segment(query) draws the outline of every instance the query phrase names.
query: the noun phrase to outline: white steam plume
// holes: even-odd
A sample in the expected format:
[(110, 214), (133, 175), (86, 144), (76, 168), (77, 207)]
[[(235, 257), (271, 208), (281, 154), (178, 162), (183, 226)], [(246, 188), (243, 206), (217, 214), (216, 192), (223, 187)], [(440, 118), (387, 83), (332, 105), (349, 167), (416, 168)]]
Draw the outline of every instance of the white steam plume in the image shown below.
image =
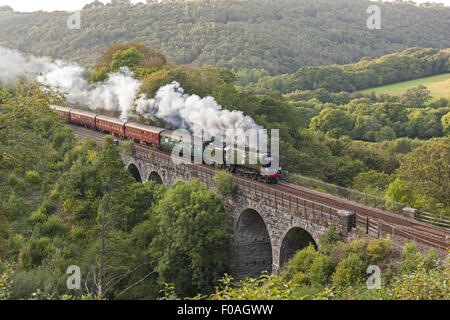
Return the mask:
[(120, 72), (108, 74), (108, 80), (103, 83), (89, 84), (83, 77), (84, 69), (76, 63), (67, 63), (61, 60), (52, 61), (48, 58), (26, 57), (18, 51), (0, 47), (0, 85), (13, 85), (19, 77), (33, 78), (42, 83), (60, 91), (67, 93), (68, 102), (96, 110), (106, 109), (120, 112), (121, 118), (125, 120), (131, 115), (133, 110), (147, 118), (159, 118), (174, 128), (184, 128), (192, 130), (195, 125), (200, 126), (206, 132), (214, 136), (219, 133), (225, 134), (226, 130), (232, 130), (237, 137), (244, 137), (246, 132), (251, 129), (257, 130), (261, 129), (251, 117), (246, 116), (240, 111), (223, 110), (221, 106), (211, 97), (202, 98), (196, 95), (187, 95), (176, 81), (159, 89), (154, 99), (148, 99), (144, 94), (135, 99), (141, 86), (141, 82), (133, 78), (131, 72), (126, 68), (121, 69)]
[(18, 51), (0, 47), (0, 84), (6, 86), (12, 85), (16, 83), (19, 77), (33, 78), (42, 83), (62, 92), (66, 92), (68, 102), (74, 104), (87, 107), (91, 109), (120, 111), (122, 119), (126, 119), (130, 113), (135, 98), (140, 88), (141, 83), (132, 77), (132, 73), (128, 69), (124, 68), (120, 72), (109, 74), (109, 78), (106, 82), (99, 84), (88, 84), (83, 77), (84, 70), (80, 65), (73, 63), (67, 63), (61, 60), (52, 61), (48, 58), (26, 57)]
[(220, 134), (224, 135), (228, 129), (237, 137), (244, 137), (249, 130), (257, 130), (262, 128), (258, 126), (252, 118), (244, 115), (242, 111), (234, 111), (224, 110), (216, 101), (213, 97), (202, 98), (196, 95), (191, 95), (185, 94), (179, 83), (175, 81), (174, 82), (159, 89), (154, 99), (148, 99), (145, 95), (141, 95), (136, 101), (136, 112), (147, 118), (157, 118), (162, 119), (171, 126), (177, 128), (186, 128), (192, 131), (195, 125), (200, 126), (202, 130), (214, 136)]

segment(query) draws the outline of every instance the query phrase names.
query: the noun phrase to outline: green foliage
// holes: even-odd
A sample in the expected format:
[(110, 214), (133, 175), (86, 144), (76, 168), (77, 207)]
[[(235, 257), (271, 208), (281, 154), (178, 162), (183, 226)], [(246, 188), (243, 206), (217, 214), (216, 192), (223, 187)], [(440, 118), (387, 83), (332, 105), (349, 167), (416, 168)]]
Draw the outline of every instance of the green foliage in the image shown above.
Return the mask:
[(30, 241), (26, 247), (22, 249), (19, 255), (19, 260), (21, 267), (25, 269), (25, 270), (29, 270), (33, 268), (41, 265), (43, 260), (47, 257), (53, 252), (54, 248), (51, 244), (49, 238), (43, 237), (42, 238), (32, 239)]
[(284, 282), (281, 277), (275, 274), (264, 274), (255, 279), (248, 278), (237, 283), (233, 283), (233, 278), (227, 275), (219, 281), (220, 285), (216, 288), (216, 292), (207, 298), (210, 300), (303, 300), (306, 296), (297, 296), (295, 289), (297, 287), (290, 282)]
[(412, 190), (404, 181), (397, 178), (390, 184), (386, 192), (385, 197), (389, 200), (395, 201), (401, 203), (405, 203), (403, 204), (408, 205), (411, 207), (417, 207), (419, 203), (419, 195)]
[(237, 190), (237, 187), (230, 172), (222, 170), (217, 170), (213, 178), (214, 181), (217, 189), (220, 195), (224, 197), (232, 197), (236, 194)]
[(370, 264), (377, 264), (381, 263), (390, 258), (392, 254), (394, 249), (392, 241), (388, 235), (386, 239), (381, 238), (377, 239), (370, 240), (367, 246), (366, 251), (367, 256)]
[(362, 172), (356, 176), (353, 180), (353, 189), (372, 194), (380, 196), (384, 196), (384, 194), (390, 183), (393, 179), (387, 174), (382, 172), (378, 172), (374, 170), (370, 170), (365, 172)]
[(441, 118), (441, 119), (443, 131), (445, 135), (450, 136), (450, 112)]
[(365, 275), (367, 266), (365, 262), (355, 253), (351, 253), (348, 257), (344, 259), (337, 265), (336, 270), (332, 277), (333, 285), (337, 287), (346, 287), (362, 283), (365, 279)]
[(331, 226), (324, 235), (320, 237), (320, 244), (321, 246), (334, 245), (341, 241), (342, 236), (341, 235), (339, 228), (335, 227), (336, 226)]
[(337, 166), (336, 171), (334, 178), (337, 184), (347, 187), (351, 187), (354, 180), (356, 176), (358, 176), (362, 172), (367, 171), (367, 167), (362, 161), (358, 160), (353, 160), (355, 161), (350, 160), (344, 161), (339, 159)]
[[(360, 64), (372, 64), (371, 72), (361, 72), (359, 65), (352, 70), (331, 67), (324, 70), (306, 67), (305, 73), (317, 74), (314, 85), (320, 88), (330, 84), (340, 92), (346, 83), (367, 87), (374, 84), (389, 83), (418, 76), (422, 73), (433, 74), (442, 68), (448, 68), (447, 60), (442, 62), (434, 54), (412, 53), (410, 58), (390, 56), (379, 62), (368, 57), (377, 57), (413, 46), (444, 48), (449, 46), (448, 7), (423, 8), (403, 3), (384, 3), (380, 5), (383, 16), (383, 31), (377, 34), (365, 27), (365, 12), (371, 1), (349, 0), (337, 2), (333, 0), (316, 2), (291, 0), (281, 1), (168, 1), (129, 5), (127, 0), (104, 6), (97, 1), (86, 6), (83, 12), (83, 32), (59, 32), (67, 17), (65, 12), (44, 12), (24, 13), (9, 11), (0, 11), (0, 46), (19, 48), (29, 53), (65, 59), (69, 61), (78, 60), (85, 65), (95, 64), (97, 51), (108, 46), (110, 42), (138, 41), (147, 43), (169, 55), (169, 61), (179, 64), (212, 65), (236, 69), (266, 69), (271, 75), (297, 71), (299, 67), (351, 63), (363, 58)], [(270, 83), (274, 90), (279, 90), (275, 80)], [(339, 77), (341, 73), (349, 76), (343, 82)], [(296, 89), (309, 85), (296, 82)], [(337, 22), (335, 16), (343, 17)], [(406, 26), (405, 21), (414, 21)]]
[(422, 261), (422, 256), (418, 250), (417, 245), (413, 242), (412, 242), (405, 244), (402, 255), (401, 270), (402, 274), (410, 274), (418, 270), (419, 267)]
[(230, 259), (228, 251), (230, 221), (223, 211), (221, 200), (216, 194), (210, 191), (197, 179), (191, 182), (177, 184), (168, 191), (158, 204), (155, 211), (158, 216), (159, 233), (152, 242), (152, 255), (158, 263), (157, 268), (160, 283), (173, 283), (176, 288), (177, 295), (183, 296), (209, 293), (216, 281), (230, 268)]
[(337, 109), (325, 109), (317, 116), (312, 118), (310, 124), (311, 128), (316, 129), (328, 134), (330, 137), (337, 138), (344, 135), (349, 135), (350, 131), (353, 127), (353, 121), (349, 117), (345, 111)]
[(36, 185), (37, 184), (41, 181), (39, 172), (33, 171), (27, 171), (25, 175), (25, 178), (28, 183), (32, 185)]
[(141, 64), (144, 57), (136, 48), (132, 47), (126, 50), (117, 50), (113, 55), (111, 65), (111, 71), (117, 71), (123, 67), (127, 67), (134, 72)]
[(449, 186), (450, 176), (450, 137), (445, 137), (439, 139), (435, 138), (427, 142), (407, 155), (398, 171), (399, 176), (405, 183), (407, 187), (428, 200), (429, 202), (421, 205), (425, 208), (439, 208), (439, 203), (444, 208), (441, 213), (450, 214), (448, 210), (450, 206), (450, 190)]
[(122, 152), (126, 155), (130, 156), (134, 156), (135, 152), (135, 148), (134, 143), (133, 141), (126, 141), (122, 143), (121, 144), (121, 152)]
[(401, 100), (401, 101), (409, 107), (414, 108), (418, 108), (424, 106), (425, 103), (431, 99), (430, 92), (425, 86), (421, 85), (418, 86), (418, 87), (407, 90), (405, 94), (402, 95)]
[(14, 271), (11, 267), (7, 266), (4, 270), (0, 270), (0, 300), (7, 300), (11, 294), (10, 290), (12, 283), (11, 277)]
[(109, 69), (106, 67), (101, 67), (97, 70), (91, 73), (91, 78), (90, 76), (89, 82), (103, 82), (107, 80), (108, 79), (108, 75)]
[[(437, 49), (409, 48), (400, 53), (391, 54), (375, 59), (365, 57), (356, 63), (345, 65), (311, 66), (304, 66), (294, 73), (277, 75), (272, 77), (265, 77), (259, 80), (256, 87), (257, 92), (264, 92), (277, 90), (283, 93), (288, 93), (298, 90), (314, 90), (322, 88), (332, 92), (346, 91), (350, 92), (383, 85), (447, 72), (446, 64), (448, 57)], [(403, 98), (414, 107), (420, 106), (429, 99), (429, 93), (423, 86), (415, 89), (411, 89)]]
[(448, 255), (441, 269), (427, 269), (422, 262), (420, 263), (413, 268), (409, 267), (407, 272), (403, 273), (399, 279), (393, 284), (393, 298), (397, 300), (448, 300), (450, 297), (450, 288), (449, 284), (450, 280), (450, 267)]
[[(51, 238), (54, 238), (59, 236), (63, 237), (64, 236), (68, 233), (68, 228), (67, 226), (62, 219), (57, 216), (53, 215), (41, 223), (36, 224), (35, 229), (35, 230), (39, 235)], [(36, 222), (36, 218), (35, 216), (35, 220)]]

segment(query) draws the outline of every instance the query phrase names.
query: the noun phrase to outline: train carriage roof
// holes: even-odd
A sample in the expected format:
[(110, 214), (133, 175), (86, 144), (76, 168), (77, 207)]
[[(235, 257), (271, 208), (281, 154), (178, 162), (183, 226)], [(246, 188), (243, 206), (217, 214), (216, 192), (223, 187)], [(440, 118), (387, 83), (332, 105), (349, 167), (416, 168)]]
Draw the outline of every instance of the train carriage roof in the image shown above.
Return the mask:
[(135, 122), (129, 122), (128, 124), (127, 122), (127, 127), (129, 127), (151, 132), (160, 134), (161, 132), (165, 130), (165, 129), (153, 126), (143, 124)]
[(98, 115), (98, 114), (93, 112), (77, 109), (71, 109), (71, 114), (83, 115), (84, 116), (94, 117)]
[(59, 111), (70, 112), (68, 111), (72, 110), (71, 108), (60, 106), (54, 105), (50, 105), (50, 108), (54, 110)]
[(117, 124), (124, 125), (128, 123), (125, 121), (120, 120), (120, 119), (108, 116), (102, 115), (98, 115), (97, 118), (97, 120), (101, 120), (106, 121)]
[[(165, 137), (170, 137), (170, 138), (178, 140), (181, 137), (174, 134), (177, 131), (175, 130), (170, 130), (162, 129), (162, 132), (159, 134)], [(195, 138), (196, 138), (203, 142), (203, 144), (212, 142), (210, 141), (202, 141), (202, 137), (191, 134), (189, 134), (191, 139), (191, 142), (195, 142)]]

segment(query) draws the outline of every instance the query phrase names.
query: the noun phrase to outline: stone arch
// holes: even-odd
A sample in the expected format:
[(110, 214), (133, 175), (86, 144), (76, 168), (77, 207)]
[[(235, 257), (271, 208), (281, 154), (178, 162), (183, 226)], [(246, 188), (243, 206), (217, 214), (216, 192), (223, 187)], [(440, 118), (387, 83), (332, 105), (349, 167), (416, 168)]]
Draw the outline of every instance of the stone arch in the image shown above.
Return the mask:
[(154, 171), (152, 171), (149, 176), (148, 181), (151, 181), (155, 182), (159, 184), (163, 184), (162, 178), (161, 177), (158, 172)]
[(294, 256), (297, 251), (307, 247), (311, 242), (317, 250), (318, 247), (317, 244), (313, 237), (309, 232), (302, 228), (298, 227), (290, 228), (283, 238), (280, 250), (280, 269), (284, 263)]
[(269, 232), (265, 223), (262, 217), (256, 210), (248, 208), (242, 211), (237, 221), (235, 239), (235, 255), (236, 269), (234, 273), (239, 276), (240, 279), (247, 277), (256, 277), (260, 275), (262, 271), (272, 272), (272, 247)]
[(140, 172), (138, 168), (134, 163), (130, 163), (128, 166), (128, 170), (135, 179), (138, 182), (142, 182), (142, 180)]

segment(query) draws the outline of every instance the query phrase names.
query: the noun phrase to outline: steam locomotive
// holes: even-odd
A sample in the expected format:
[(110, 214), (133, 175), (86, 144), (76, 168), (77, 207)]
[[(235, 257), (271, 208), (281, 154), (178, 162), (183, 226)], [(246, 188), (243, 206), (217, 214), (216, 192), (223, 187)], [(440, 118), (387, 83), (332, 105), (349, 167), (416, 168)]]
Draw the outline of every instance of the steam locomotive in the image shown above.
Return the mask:
[[(58, 113), (59, 117), (72, 124), (77, 125), (119, 137), (123, 139), (130, 139), (137, 143), (150, 146), (166, 152), (170, 152), (176, 147), (183, 147), (183, 150), (191, 150), (191, 155), (203, 157), (205, 149), (209, 147), (212, 155), (219, 152), (222, 155), (220, 161), (214, 160), (209, 164), (217, 166), (228, 171), (252, 178), (265, 181), (269, 183), (278, 183), (281, 173), (281, 167), (272, 168), (272, 164), (274, 157), (269, 153), (262, 153), (245, 148), (245, 150), (239, 149), (233, 145), (231, 146), (224, 143), (219, 147), (213, 145), (214, 140), (198, 142), (193, 136), (186, 140), (179, 136), (174, 135), (174, 131), (133, 122), (128, 122), (112, 117), (103, 115), (88, 111), (52, 105), (51, 108)], [(250, 159), (256, 159), (257, 164), (251, 164)]]

